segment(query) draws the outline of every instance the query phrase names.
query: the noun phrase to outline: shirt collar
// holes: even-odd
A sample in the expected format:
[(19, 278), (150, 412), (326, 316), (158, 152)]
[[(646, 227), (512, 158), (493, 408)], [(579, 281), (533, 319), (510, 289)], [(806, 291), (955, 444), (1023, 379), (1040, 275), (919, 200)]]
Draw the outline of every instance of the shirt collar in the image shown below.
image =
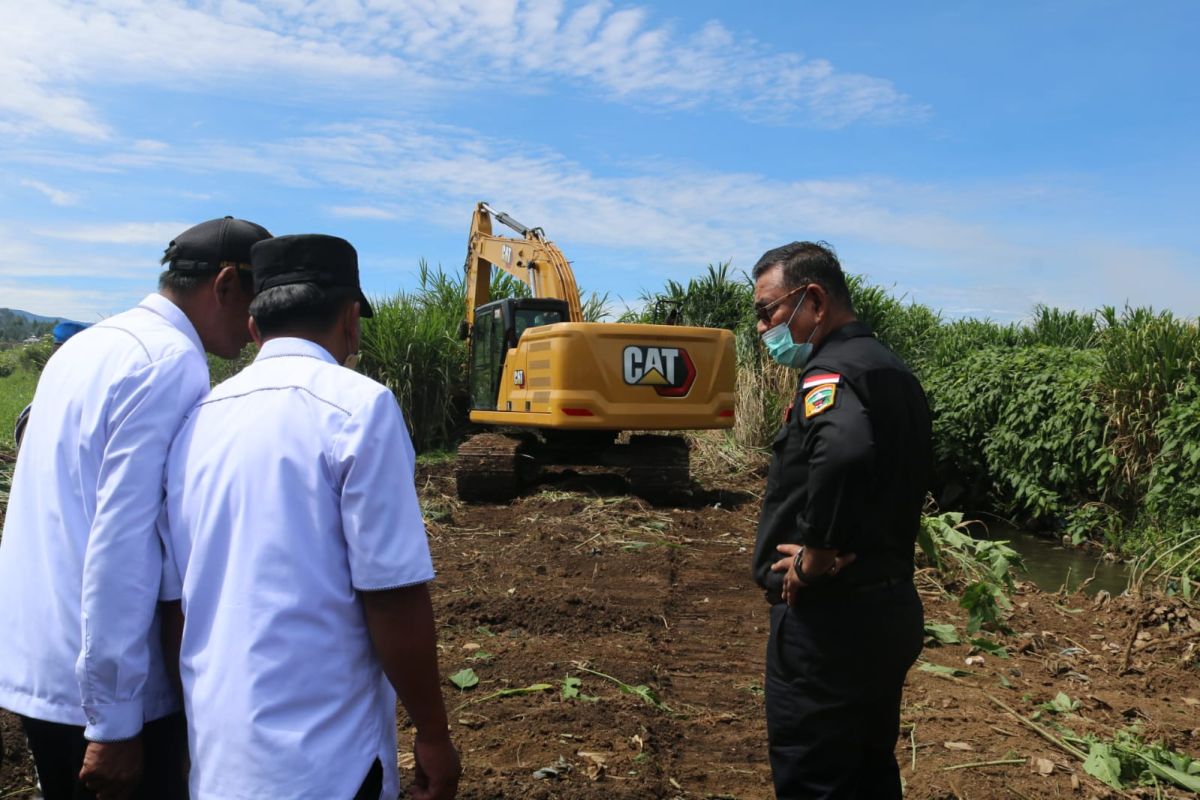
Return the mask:
[(813, 356), (829, 343), (860, 337), (872, 337), (876, 335), (868, 324), (859, 320), (856, 320), (845, 324), (831, 332), (823, 339), (818, 347), (814, 349)]
[(281, 337), (268, 340), (263, 343), (258, 355), (255, 360), (259, 361), (276, 357), (293, 356), (316, 358), (331, 364), (337, 363), (332, 355), (324, 348), (311, 340), (293, 337)]
[(157, 293), (152, 293), (142, 300), (139, 306), (156, 314), (163, 318), (171, 325), (186, 335), (203, 357), (205, 349), (191, 321), (182, 310), (166, 297)]

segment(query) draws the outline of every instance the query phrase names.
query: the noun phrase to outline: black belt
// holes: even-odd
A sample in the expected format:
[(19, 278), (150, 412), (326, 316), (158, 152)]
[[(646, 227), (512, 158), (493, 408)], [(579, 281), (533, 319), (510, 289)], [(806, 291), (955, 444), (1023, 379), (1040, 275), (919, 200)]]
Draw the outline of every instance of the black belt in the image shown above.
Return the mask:
[(845, 587), (843, 591), (851, 593), (862, 593), (869, 592), (901, 585), (911, 582), (911, 576), (894, 576), (880, 579), (862, 584)]

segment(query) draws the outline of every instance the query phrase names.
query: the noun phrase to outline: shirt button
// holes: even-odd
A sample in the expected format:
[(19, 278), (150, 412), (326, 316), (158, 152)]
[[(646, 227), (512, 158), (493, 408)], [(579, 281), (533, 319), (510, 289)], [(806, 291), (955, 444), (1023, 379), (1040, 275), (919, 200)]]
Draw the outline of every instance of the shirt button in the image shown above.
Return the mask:
[(92, 724), (96, 724), (97, 720), (95, 716), (88, 716), (87, 718), (89, 723)]

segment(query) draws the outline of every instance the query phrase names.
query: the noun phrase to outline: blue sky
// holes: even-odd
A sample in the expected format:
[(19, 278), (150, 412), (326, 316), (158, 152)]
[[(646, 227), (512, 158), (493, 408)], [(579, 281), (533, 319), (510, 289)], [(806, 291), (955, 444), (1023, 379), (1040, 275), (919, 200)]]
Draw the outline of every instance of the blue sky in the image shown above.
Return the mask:
[(173, 236), (195, 222), (229, 213), (259, 222), (275, 233), (322, 232), (344, 236), (357, 246), (368, 294), (412, 288), (419, 259), (460, 270), (472, 205), (480, 198), (547, 232), (572, 260), (582, 287), (609, 292), (614, 307), (723, 259), (747, 270), (764, 250), (796, 238), (834, 243), (846, 268), (953, 315), (1021, 320), (1037, 302), (1082, 309), (1130, 301), (1194, 316), (1200, 303), (1200, 54), (1200, 6), (1192, 2), (891, 3), (561, 2), (554, 0), (347, 0), (0, 2), (0, 305), (89, 321), (122, 310), (153, 288), (159, 254)]

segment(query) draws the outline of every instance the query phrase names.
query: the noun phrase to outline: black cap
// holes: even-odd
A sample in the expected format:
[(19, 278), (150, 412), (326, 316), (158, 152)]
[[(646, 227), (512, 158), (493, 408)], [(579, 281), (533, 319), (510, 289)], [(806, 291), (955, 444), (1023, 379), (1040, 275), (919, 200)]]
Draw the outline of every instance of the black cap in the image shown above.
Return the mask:
[(222, 263), (233, 263), (244, 269), (249, 269), (251, 263), (250, 250), (258, 242), (270, 238), (271, 234), (263, 227), (251, 222), (228, 216), (200, 223), (186, 230), (171, 241), (163, 256), (162, 263), (169, 263), (169, 270), (201, 273), (219, 271)]
[(318, 234), (301, 234), (275, 237), (259, 242), (250, 249), (255, 294), (264, 290), (284, 285), (309, 283), (322, 287), (345, 287), (357, 289), (361, 317), (373, 317), (373, 309), (360, 288), (357, 255), (353, 245), (340, 237)]

